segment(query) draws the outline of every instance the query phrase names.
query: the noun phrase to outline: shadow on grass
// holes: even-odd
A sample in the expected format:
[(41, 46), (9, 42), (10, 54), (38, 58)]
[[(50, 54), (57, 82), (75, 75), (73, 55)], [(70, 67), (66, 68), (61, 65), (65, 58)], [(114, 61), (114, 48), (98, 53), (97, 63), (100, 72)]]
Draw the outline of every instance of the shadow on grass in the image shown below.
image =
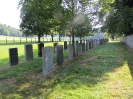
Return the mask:
[[(10, 95), (16, 93), (23, 98), (38, 98), (36, 97), (43, 98), (50, 98), (51, 94), (53, 93), (58, 96), (59, 95), (58, 93), (69, 95), (69, 90), (72, 90), (81, 89), (81, 91), (88, 87), (90, 88), (101, 82), (108, 80), (108, 76), (105, 75), (106, 73), (114, 71), (115, 69), (120, 67), (123, 66), (123, 61), (128, 61), (129, 65), (129, 67), (133, 66), (133, 64), (131, 60), (130, 60), (132, 56), (128, 57), (130, 54), (122, 44), (114, 42), (110, 42), (112, 43), (108, 43), (88, 52), (84, 53), (80, 57), (75, 59), (75, 60), (64, 63), (63, 67), (58, 67), (51, 73), (45, 78), (43, 77), (41, 67), (41, 59), (38, 59), (38, 58), (33, 61), (32, 61), (19, 65), (24, 68), (19, 69), (21, 70), (17, 70), (18, 66), (15, 71), (19, 71), (19, 74), (16, 72), (13, 75), (7, 76), (9, 77), (7, 78), (11, 77), (15, 78), (18, 86), (15, 88), (11, 87), (11, 86), (6, 89), (11, 89), (13, 90), (9, 92), (5, 92), (2, 90), (0, 90), (4, 95), (3, 97), (5, 98)], [(90, 98), (94, 98), (94, 96), (90, 96)], [(77, 98), (82, 98), (82, 96), (80, 97)], [(21, 73), (24, 72), (26, 72), (25, 73)], [(24, 86), (28, 85), (27, 86), (27, 87)], [(27, 72), (24, 71), (29, 71)], [(72, 93), (75, 94), (77, 93)]]
[(132, 77), (133, 79), (133, 49), (132, 49), (128, 46), (123, 43), (122, 44), (124, 48), (124, 50), (128, 50), (127, 51), (124, 56), (125, 56), (125, 60), (127, 60), (128, 66)]

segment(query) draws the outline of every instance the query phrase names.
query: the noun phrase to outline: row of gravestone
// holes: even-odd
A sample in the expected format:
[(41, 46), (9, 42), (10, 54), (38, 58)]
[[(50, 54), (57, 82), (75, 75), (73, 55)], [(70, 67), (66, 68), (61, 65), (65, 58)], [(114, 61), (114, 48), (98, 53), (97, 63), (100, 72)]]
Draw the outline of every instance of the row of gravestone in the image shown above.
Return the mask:
[[(12, 66), (17, 65), (19, 61), (18, 58), (18, 49), (16, 48), (10, 48), (9, 51), (9, 60), (10, 66)], [(25, 57), (25, 61), (28, 61), (33, 59), (33, 49), (32, 44), (26, 44), (24, 47)], [(39, 43), (38, 46), (38, 57), (42, 57), (42, 49), (44, 46), (44, 44), (43, 43)], [(57, 43), (53, 43), (54, 49), (54, 53), (56, 53), (56, 46), (59, 44)], [(68, 49), (67, 48), (67, 41), (64, 41), (64, 50)]]
[[(84, 41), (83, 44), (81, 40), (79, 44), (77, 40), (75, 46), (76, 48), (76, 55), (79, 56), (82, 52), (90, 50), (96, 48), (96, 47), (105, 43), (108, 42), (108, 39), (93, 39), (89, 40), (86, 40), (86, 44)], [(54, 68), (53, 62), (53, 58), (52, 47), (43, 47), (42, 50), (42, 65), (43, 69), (42, 72), (43, 70), (43, 75), (46, 76), (47, 76), (47, 75), (49, 72), (50, 71)], [(62, 45), (58, 45), (56, 46), (57, 58), (57, 65), (60, 66), (63, 64), (63, 59), (64, 61), (63, 54), (63, 47)], [(70, 43), (68, 46), (68, 59), (71, 60), (73, 59), (73, 47)]]
[[(75, 48), (76, 56), (82, 55), (81, 54), (81, 53), (95, 48), (100, 45), (102, 45), (107, 42), (108, 42), (108, 39), (89, 39), (91, 40), (86, 40), (86, 44), (85, 41), (80, 40), (80, 42), (78, 41), (75, 42)], [(68, 59), (71, 60), (73, 59), (73, 46), (72, 45), (68, 45)]]
[[(44, 44), (43, 43), (39, 43), (38, 46), (38, 56), (42, 57), (42, 61), (43, 73), (44, 76), (47, 76), (48, 72), (52, 70), (54, 68), (53, 63), (53, 47), (44, 47)], [(108, 42), (108, 39), (93, 39), (89, 40), (86, 40), (86, 43), (81, 41), (80, 42), (79, 44), (78, 41), (76, 41), (75, 46), (76, 54), (77, 56), (81, 55), (82, 52), (90, 50), (96, 48), (96, 47), (105, 43)], [(57, 65), (60, 66), (63, 64), (63, 59), (64, 61), (63, 54), (63, 45), (59, 45), (56, 43), (54, 43), (54, 52), (56, 52)], [(10, 63), (11, 66), (14, 65), (18, 64), (18, 59), (17, 48), (11, 48), (13, 49), (9, 49)], [(33, 52), (32, 45), (25, 45), (25, 60), (32, 60), (33, 58)], [(73, 59), (73, 47), (70, 43), (68, 46), (68, 59), (71, 60)], [(65, 40), (64, 45), (64, 49), (67, 49), (67, 43)]]

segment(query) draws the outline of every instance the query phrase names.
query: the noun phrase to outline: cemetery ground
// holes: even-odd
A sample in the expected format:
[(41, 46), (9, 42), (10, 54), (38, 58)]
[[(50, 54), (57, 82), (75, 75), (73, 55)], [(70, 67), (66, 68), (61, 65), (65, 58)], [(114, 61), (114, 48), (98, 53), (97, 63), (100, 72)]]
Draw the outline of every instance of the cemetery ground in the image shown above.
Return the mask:
[[(55, 68), (45, 79), (42, 73), (42, 65), (41, 58), (35, 58), (34, 60), (22, 63), (14, 67), (0, 66), (0, 99), (132, 99), (133, 97), (133, 63), (132, 58), (133, 60), (133, 54), (125, 45), (118, 42), (110, 42), (103, 45), (99, 46), (95, 49), (85, 52), (80, 56), (75, 58), (74, 60), (70, 61), (66, 58), (62, 67), (56, 66), (56, 62), (54, 61), (56, 67)], [(0, 48), (1, 52), (1, 54), (4, 58), (4, 53), (9, 46), (8, 46), (4, 49)], [(22, 50), (22, 52), (19, 57), (23, 57), (24, 54)], [(21, 45), (17, 45), (19, 46), (19, 50), (21, 51), (22, 49)], [(36, 49), (33, 44), (34, 51), (38, 52)], [(3, 62), (8, 59), (6, 58), (2, 60)]]

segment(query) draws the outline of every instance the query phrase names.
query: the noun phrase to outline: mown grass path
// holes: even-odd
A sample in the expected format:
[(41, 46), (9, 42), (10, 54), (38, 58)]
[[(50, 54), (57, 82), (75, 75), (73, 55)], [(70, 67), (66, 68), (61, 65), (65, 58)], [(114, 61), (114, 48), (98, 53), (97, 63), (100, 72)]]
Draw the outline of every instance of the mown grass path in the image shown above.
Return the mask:
[[(28, 71), (27, 73), (28, 69), (26, 69), (25, 74), (23, 70), (22, 72), (21, 70), (23, 69), (16, 69), (20, 66), (6, 69), (9, 69), (4, 71), (0, 71), (0, 96), (1, 98), (10, 99), (44, 99), (133, 99), (133, 53), (132, 53), (127, 49), (125, 45), (118, 42), (111, 42), (104, 45), (100, 46), (93, 50), (84, 53), (79, 57), (75, 58), (74, 60), (70, 62), (67, 59), (62, 67), (56, 67), (56, 69), (51, 72), (46, 78), (43, 77), (41, 69), (41, 63), (36, 60), (33, 61), (28, 64), (27, 62), (24, 67), (24, 68), (29, 68), (29, 73)], [(14, 75), (5, 75), (10, 73), (10, 71), (14, 72)], [(30, 67), (35, 65), (35, 69)], [(21, 67), (25, 64), (20, 64)], [(38, 62), (37, 64), (37, 65), (34, 63)]]

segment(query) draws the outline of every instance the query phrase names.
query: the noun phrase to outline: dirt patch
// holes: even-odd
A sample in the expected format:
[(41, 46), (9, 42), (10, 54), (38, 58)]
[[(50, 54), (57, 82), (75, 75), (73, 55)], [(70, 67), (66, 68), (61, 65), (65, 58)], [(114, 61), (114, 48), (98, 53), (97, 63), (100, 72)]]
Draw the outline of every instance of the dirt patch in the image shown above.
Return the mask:
[(26, 79), (30, 80), (33, 79), (40, 79), (44, 77), (42, 73), (33, 73), (35, 74), (31, 74), (26, 77)]
[(94, 56), (90, 58), (85, 60), (81, 61), (81, 63), (85, 63), (90, 62), (98, 57), (99, 56)]
[(13, 84), (17, 82), (15, 78), (9, 78), (4, 80), (1, 82), (8, 84)]
[(17, 80), (14, 78), (7, 78), (9, 79), (5, 79), (0, 82), (0, 86), (3, 86), (1, 85), (6, 84), (10, 86), (15, 87), (17, 86)]

